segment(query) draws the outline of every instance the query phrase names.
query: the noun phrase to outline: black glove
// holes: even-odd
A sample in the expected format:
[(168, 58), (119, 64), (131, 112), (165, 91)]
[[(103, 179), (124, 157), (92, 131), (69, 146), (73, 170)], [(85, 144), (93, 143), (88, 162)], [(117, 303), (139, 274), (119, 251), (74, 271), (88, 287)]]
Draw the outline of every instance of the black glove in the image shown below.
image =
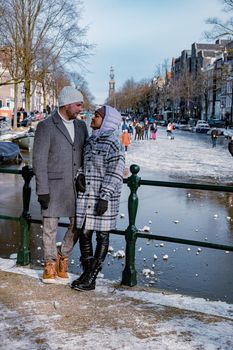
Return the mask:
[(50, 195), (48, 194), (44, 194), (42, 195), (38, 195), (38, 202), (40, 203), (41, 207), (42, 210), (46, 210), (48, 207), (50, 200)]
[(79, 174), (76, 180), (76, 191), (79, 192), (85, 192), (86, 188), (85, 178), (84, 174)]
[(99, 199), (99, 200), (96, 207), (96, 214), (99, 216), (101, 216), (107, 211), (108, 207), (108, 201), (103, 199)]

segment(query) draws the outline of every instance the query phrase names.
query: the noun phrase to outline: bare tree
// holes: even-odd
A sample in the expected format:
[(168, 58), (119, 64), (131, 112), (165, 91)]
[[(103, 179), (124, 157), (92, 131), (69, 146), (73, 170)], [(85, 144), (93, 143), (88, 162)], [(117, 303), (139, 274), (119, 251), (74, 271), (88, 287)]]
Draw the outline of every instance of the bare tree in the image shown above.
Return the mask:
[[(127, 80), (115, 95), (117, 108), (123, 112), (135, 110), (137, 107), (137, 103), (139, 99), (139, 84), (135, 82), (133, 78)], [(111, 105), (113, 102), (110, 97), (107, 102)]]
[[(231, 16), (230, 18), (224, 21), (216, 17), (208, 18), (206, 22), (206, 23), (211, 25), (212, 26), (212, 30), (211, 31), (207, 31), (204, 33), (206, 38), (209, 39), (216, 39), (221, 37), (225, 37), (229, 39), (233, 38), (233, 17)], [(233, 12), (233, 0), (219, 0), (222, 2), (223, 6), (223, 11), (229, 14)]]
[[(4, 46), (14, 48), (20, 56), (20, 62), (24, 81), (26, 105), (27, 110), (30, 110), (31, 81), (35, 79), (37, 70), (44, 66), (48, 71), (56, 59), (63, 65), (72, 62), (82, 61), (86, 58), (91, 47), (88, 43), (84, 41), (87, 29), (79, 26), (81, 10), (81, 2), (77, 0), (75, 3), (71, 0), (0, 0), (0, 12), (5, 14), (1, 16), (0, 37), (0, 46)], [(15, 35), (15, 30), (11, 30), (11, 28), (15, 29), (17, 27), (18, 36)], [(47, 53), (45, 61), (44, 52)]]
[(35, 90), (39, 84), (42, 88), (43, 102), (43, 110), (45, 110), (47, 105), (47, 97), (52, 94), (53, 96), (53, 105), (57, 98), (59, 92), (62, 87), (70, 84), (70, 79), (63, 66), (60, 64), (59, 59), (52, 59), (49, 68), (48, 68), (46, 59), (47, 55), (46, 50), (44, 52), (44, 57), (42, 60), (42, 52), (41, 57), (40, 64), (34, 71), (34, 84), (31, 84)]
[(79, 74), (80, 73), (74, 72), (70, 72), (69, 74), (71, 78), (71, 80), (74, 84), (77, 89), (81, 91), (84, 97), (84, 108), (88, 110), (93, 109), (94, 105), (94, 98), (89, 89), (88, 84), (84, 77)]
[(181, 109), (183, 114), (186, 115), (186, 114), (190, 115), (190, 112), (194, 105), (193, 97), (194, 95), (194, 80), (192, 76), (189, 72), (185, 71), (179, 80), (179, 95), (181, 99)]
[(48, 78), (46, 84), (48, 90), (52, 92), (53, 96), (53, 104), (55, 107), (56, 100), (57, 102), (58, 96), (60, 91), (63, 87), (71, 84), (70, 79), (70, 78), (67, 73), (62, 66), (58, 64), (58, 66), (54, 61), (54, 64), (50, 71), (49, 75), (47, 76)]
[(165, 105), (166, 101), (166, 97), (168, 96), (168, 97), (171, 102), (172, 107), (173, 105), (173, 111), (175, 107), (180, 107), (180, 82), (176, 80), (172, 80), (168, 83), (170, 84), (165, 84), (162, 89), (162, 92), (165, 98), (163, 98), (163, 102)]
[[(207, 117), (208, 112), (209, 100), (210, 79), (208, 77), (208, 71), (204, 70), (199, 70), (197, 74), (193, 83), (194, 84), (193, 89), (193, 98), (195, 102), (196, 106), (196, 111), (197, 117), (200, 117), (202, 113), (202, 109), (204, 108), (204, 115)], [(211, 87), (213, 90), (213, 85)]]
[(137, 83), (131, 78), (125, 82), (122, 88), (116, 93), (116, 97), (117, 107), (119, 109), (123, 112), (145, 113), (149, 114), (151, 110), (151, 102), (153, 98), (153, 88), (150, 80), (145, 79)]
[(143, 80), (139, 83), (138, 87), (139, 93), (139, 97), (138, 102), (139, 110), (142, 111), (147, 114), (150, 114), (150, 106), (152, 98), (152, 89), (151, 82), (148, 80)]
[[(16, 7), (14, 11), (11, 3), (7, 1), (3, 3), (0, 0), (0, 12), (1, 18), (0, 35), (0, 39), (1, 61), (4, 68), (2, 72), (1, 83), (0, 85), (5, 85), (14, 84), (14, 122), (13, 124), (15, 130), (17, 126), (17, 115), (18, 93), (18, 84), (23, 81), (23, 75), (21, 55), (22, 53), (20, 52), (21, 46), (19, 46), (20, 40), (19, 42), (20, 29), (16, 20), (13, 26), (12, 22), (12, 18), (14, 21), (14, 16), (18, 11), (17, 3), (12, 4)], [(9, 38), (12, 38), (11, 43), (9, 46)]]

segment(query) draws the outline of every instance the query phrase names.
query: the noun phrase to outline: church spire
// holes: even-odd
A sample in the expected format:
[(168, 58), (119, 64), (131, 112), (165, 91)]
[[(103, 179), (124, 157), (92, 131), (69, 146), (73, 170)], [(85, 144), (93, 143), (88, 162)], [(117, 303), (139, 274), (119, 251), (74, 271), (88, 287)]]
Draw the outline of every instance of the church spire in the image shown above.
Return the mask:
[(110, 73), (109, 78), (110, 76), (109, 85), (109, 98), (108, 96), (111, 105), (114, 107), (116, 107), (115, 94), (115, 82), (114, 77), (115, 79), (114, 70), (112, 66), (110, 68)]

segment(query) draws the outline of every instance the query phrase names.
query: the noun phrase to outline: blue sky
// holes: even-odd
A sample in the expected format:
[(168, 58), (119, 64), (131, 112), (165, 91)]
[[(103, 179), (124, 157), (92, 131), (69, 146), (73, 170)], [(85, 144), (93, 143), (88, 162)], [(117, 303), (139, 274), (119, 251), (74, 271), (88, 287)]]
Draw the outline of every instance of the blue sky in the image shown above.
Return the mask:
[(137, 81), (146, 78), (152, 78), (156, 71), (156, 67), (164, 62), (165, 59), (179, 56), (182, 49), (190, 49), (193, 42), (206, 42), (203, 36), (203, 32), (210, 29), (209, 25), (205, 24), (205, 20), (209, 17), (223, 17), (222, 6), (220, 0), (84, 0), (83, 3), (82, 25), (89, 25), (89, 30), (86, 38), (97, 46), (88, 60), (87, 65), (88, 72), (85, 73), (85, 78), (89, 84), (90, 90), (95, 97), (95, 102), (102, 104), (108, 95), (108, 87), (110, 66), (114, 66), (116, 86), (116, 90), (122, 87), (125, 81), (132, 77)]

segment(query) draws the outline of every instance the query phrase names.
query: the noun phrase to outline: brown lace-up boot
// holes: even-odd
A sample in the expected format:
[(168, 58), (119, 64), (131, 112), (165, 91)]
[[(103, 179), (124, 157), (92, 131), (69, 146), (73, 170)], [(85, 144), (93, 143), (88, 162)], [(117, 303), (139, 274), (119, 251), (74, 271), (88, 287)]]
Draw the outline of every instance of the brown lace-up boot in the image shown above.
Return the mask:
[(57, 275), (56, 268), (56, 262), (54, 261), (49, 261), (45, 262), (43, 275), (42, 280), (45, 283), (54, 283), (58, 282), (56, 280)]
[(68, 270), (68, 257), (62, 255), (58, 253), (57, 258), (57, 274), (59, 278), (64, 279), (69, 279)]

